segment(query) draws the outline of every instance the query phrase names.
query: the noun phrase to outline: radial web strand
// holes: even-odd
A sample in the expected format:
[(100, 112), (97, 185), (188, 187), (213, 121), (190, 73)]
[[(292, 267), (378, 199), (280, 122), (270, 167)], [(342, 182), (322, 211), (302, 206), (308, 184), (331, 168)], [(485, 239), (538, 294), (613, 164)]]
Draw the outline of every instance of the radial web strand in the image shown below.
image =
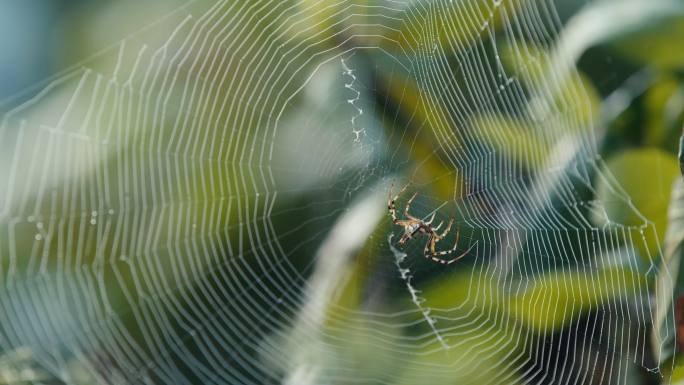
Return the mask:
[[(7, 107), (0, 126), (0, 284), (0, 359), (20, 361), (37, 375), (70, 383), (400, 384), (539, 384), (626, 383), (637, 367), (658, 372), (669, 336), (653, 339), (653, 281), (660, 270), (661, 251), (646, 245), (656, 228), (648, 217), (638, 227), (610, 217), (606, 205), (617, 205), (640, 215), (626, 192), (605, 168), (597, 147), (593, 113), (573, 63), (551, 60), (562, 26), (552, 0), (452, 0), (192, 1), (49, 80), (29, 98)], [(396, 245), (403, 228), (393, 225), (387, 209), (389, 185), (409, 187), (396, 204), (401, 219), (409, 197), (418, 191), (410, 213), (421, 219), (435, 213), (435, 224), (454, 218), (454, 228), (436, 248), (451, 250), (459, 233), (455, 256), (477, 243), (463, 259), (445, 266), (424, 257), (425, 237)], [(600, 184), (614, 197), (608, 202), (595, 198)]]

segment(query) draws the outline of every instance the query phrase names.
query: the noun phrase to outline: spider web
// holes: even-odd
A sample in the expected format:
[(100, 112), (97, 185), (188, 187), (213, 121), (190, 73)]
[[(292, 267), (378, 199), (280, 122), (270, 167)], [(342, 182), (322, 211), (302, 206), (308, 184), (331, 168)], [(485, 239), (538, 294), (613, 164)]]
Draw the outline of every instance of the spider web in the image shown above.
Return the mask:
[[(661, 251), (644, 246), (654, 227), (647, 217), (636, 227), (610, 217), (607, 204), (639, 214), (617, 182), (603, 168), (585, 89), (567, 82), (578, 75), (572, 63), (552, 60), (561, 27), (552, 2), (539, 0), (463, 1), (280, 1), (193, 1), (43, 83), (31, 98), (9, 106), (1, 123), (0, 254), (0, 348), (21, 376), (75, 383), (276, 383), (296, 384), (385, 383), (626, 383), (638, 366), (657, 372), (665, 344), (672, 336), (651, 336), (656, 308), (651, 299)], [(412, 192), (420, 192), (410, 211), (420, 218), (436, 213), (436, 223), (456, 218), (454, 229), (437, 248), (448, 250), (460, 233), (456, 254), (476, 245), (464, 259), (445, 268), (423, 258), (424, 239), (411, 240), (402, 250), (388, 236), (402, 230), (391, 226), (386, 207), (390, 184), (411, 186), (397, 204), (400, 213)], [(610, 202), (596, 199), (598, 185), (612, 193)]]

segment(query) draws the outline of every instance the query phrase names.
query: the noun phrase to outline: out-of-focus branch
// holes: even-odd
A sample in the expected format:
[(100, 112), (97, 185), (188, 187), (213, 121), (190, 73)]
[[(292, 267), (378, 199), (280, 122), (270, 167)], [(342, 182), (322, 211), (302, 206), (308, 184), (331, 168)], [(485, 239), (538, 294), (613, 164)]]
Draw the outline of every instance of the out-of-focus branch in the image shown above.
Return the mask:
[(305, 301), (299, 312), (298, 320), (294, 323), (293, 335), (295, 339), (305, 337), (303, 346), (299, 345), (293, 355), (293, 364), (283, 383), (297, 385), (317, 384), (318, 369), (314, 352), (318, 352), (317, 344), (322, 344), (321, 335), (328, 310), (337, 291), (343, 284), (350, 271), (350, 265), (355, 254), (362, 247), (385, 213), (386, 206), (385, 193), (387, 189), (385, 183), (380, 182), (363, 195), (339, 218), (318, 250), (315, 257), (315, 269), (308, 282)]

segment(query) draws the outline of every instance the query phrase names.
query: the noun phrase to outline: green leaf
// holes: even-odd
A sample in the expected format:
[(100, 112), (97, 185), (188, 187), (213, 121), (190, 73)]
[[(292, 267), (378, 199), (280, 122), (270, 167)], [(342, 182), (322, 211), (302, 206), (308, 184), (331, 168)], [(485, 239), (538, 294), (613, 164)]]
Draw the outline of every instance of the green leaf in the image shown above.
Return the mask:
[(598, 209), (593, 212), (593, 221), (599, 225), (616, 224), (644, 228), (653, 225), (656, 231), (643, 231), (644, 242), (635, 242), (637, 250), (645, 260), (659, 255), (659, 248), (660, 242), (664, 237), (667, 226), (667, 213), (669, 197), (672, 184), (679, 174), (678, 162), (674, 156), (658, 149), (650, 148), (630, 150), (617, 154), (607, 161), (597, 181), (596, 196), (598, 201), (603, 203), (602, 209)]
[(549, 147), (524, 120), (510, 118), (503, 116), (482, 115), (474, 117), (471, 121), (471, 126), (476, 137), (510, 160), (526, 168), (535, 170), (541, 168), (545, 163), (551, 149)]
[(615, 298), (629, 296), (633, 287), (646, 284), (644, 276), (639, 274), (630, 268), (615, 267), (599, 270), (551, 272), (535, 279), (524, 292), (511, 298), (511, 306), (514, 316), (539, 333), (551, 330), (556, 330), (567, 326), (589, 311)]
[(657, 146), (666, 143), (668, 131), (674, 128), (677, 118), (672, 114), (679, 114), (679, 109), (672, 109), (673, 101), (677, 102), (682, 96), (681, 85), (673, 75), (662, 75), (657, 80), (649, 89), (645, 95), (644, 102), (647, 114), (644, 131), (645, 141), (647, 145)]
[[(611, 1), (605, 0), (590, 3), (568, 21), (558, 42), (553, 57), (553, 68), (567, 71), (572, 67), (563, 65), (574, 63), (591, 47), (601, 44), (612, 42), (624, 42), (625, 46), (637, 56), (645, 56), (639, 52), (649, 51), (650, 40), (644, 39), (647, 45), (635, 44), (637, 38), (650, 28), (659, 26), (667, 20), (674, 20), (684, 14), (684, 3), (678, 0), (661, 0), (653, 1), (631, 0), (619, 0)], [(563, 78), (566, 73), (557, 73), (558, 77)], [(664, 38), (654, 34), (652, 38)], [(677, 43), (669, 48), (676, 47)]]
[[(405, 129), (409, 132), (403, 135), (389, 134), (393, 146), (401, 146), (414, 161), (413, 167), (410, 171), (411, 179), (417, 183), (430, 183), (436, 195), (443, 199), (451, 199), (461, 193), (457, 190), (461, 174), (442, 159), (440, 150), (443, 145), (440, 132), (458, 129), (454, 127), (446, 127), (443, 117), (449, 115), (439, 98), (431, 97), (428, 93), (423, 91), (415, 80), (409, 77), (395, 75), (390, 78), (383, 77), (383, 73), (377, 73), (383, 85), (384, 97), (408, 118), (405, 128), (392, 125), (389, 129), (396, 130)], [(450, 140), (457, 140), (454, 136)]]
[[(501, 60), (510, 76), (514, 76), (518, 80), (534, 94), (540, 96), (557, 111), (562, 111), (565, 118), (569, 115), (580, 123), (572, 126), (583, 129), (589, 129), (597, 111), (600, 111), (601, 97), (591, 81), (584, 74), (574, 71), (568, 71), (563, 77), (550, 76), (557, 71), (558, 59), (554, 61), (549, 52), (542, 48), (535, 45), (517, 41), (507, 41), (500, 44)], [(560, 125), (567, 130), (568, 124)], [(548, 131), (548, 122), (543, 129)], [(552, 83), (553, 87), (548, 86)]]
[[(399, 46), (403, 49), (409, 51), (420, 49), (432, 50), (438, 48), (449, 51), (457, 52), (481, 38), (486, 27), (498, 28), (503, 22), (502, 15), (512, 13), (528, 0), (516, 2), (503, 3), (494, 7), (488, 2), (472, 0), (464, 1), (442, 2), (415, 2), (410, 11), (412, 16), (402, 23), (401, 27), (389, 34), (383, 42), (392, 44), (384, 48), (397, 49), (395, 42), (399, 42)], [(468, 23), (457, 23), (464, 18), (468, 18)]]
[(678, 69), (684, 67), (684, 50), (678, 48), (684, 39), (684, 22), (682, 19), (682, 12), (671, 15), (658, 23), (648, 24), (639, 30), (627, 35), (615, 42), (615, 48), (623, 54), (641, 63), (658, 67), (662, 69)]
[[(289, 16), (283, 19), (279, 27), (284, 41), (299, 41), (306, 40), (311, 44), (322, 45), (339, 50), (344, 50), (350, 46), (357, 46), (372, 47), (379, 46), (388, 47), (392, 50), (397, 50), (401, 43), (393, 39), (401, 24), (404, 10), (399, 7), (388, 7), (383, 0), (358, 0), (354, 2), (342, 2), (334, 0), (295, 0), (297, 7), (288, 9)], [(382, 12), (378, 12), (378, 8), (382, 8)]]
[(525, 290), (513, 293), (507, 292), (496, 278), (479, 270), (467, 271), (435, 284), (424, 292), (425, 306), (433, 310), (458, 308), (460, 317), (467, 314), (483, 314), (491, 311), (501, 314), (497, 319), (517, 319), (520, 323), (499, 324), (493, 326), (495, 330), (509, 334), (522, 333), (520, 327), (540, 333), (556, 330), (566, 327), (590, 311), (618, 298), (626, 298), (632, 296), (635, 287), (646, 284), (646, 276), (630, 267), (613, 266), (601, 269), (553, 271), (536, 276), (530, 281), (525, 282)]

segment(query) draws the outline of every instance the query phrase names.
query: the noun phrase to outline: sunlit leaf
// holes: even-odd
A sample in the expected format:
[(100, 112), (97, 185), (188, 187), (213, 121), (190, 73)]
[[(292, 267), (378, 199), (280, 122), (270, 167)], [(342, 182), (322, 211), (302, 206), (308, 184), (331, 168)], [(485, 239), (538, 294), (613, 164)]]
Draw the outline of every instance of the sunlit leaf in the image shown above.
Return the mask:
[(675, 77), (670, 75), (663, 75), (646, 93), (644, 101), (647, 113), (644, 132), (645, 136), (645, 141), (647, 145), (658, 146), (666, 137), (667, 131), (674, 122), (667, 119), (672, 119), (673, 99), (676, 103), (678, 96), (681, 97), (680, 92), (681, 86)]
[(340, 49), (354, 45), (363, 46), (371, 46), (382, 44), (394, 50), (398, 49), (398, 42), (393, 40), (400, 22), (402, 10), (398, 5), (394, 7), (388, 6), (382, 0), (367, 0), (351, 2), (343, 2), (332, 0), (296, 0), (297, 7), (290, 9), (291, 14), (280, 27), (283, 37), (297, 41), (308, 40), (314, 40), (318, 44), (323, 44)]
[(680, 366), (676, 366), (674, 370), (672, 376), (672, 384), (675, 385), (679, 385), (684, 384), (684, 365)]
[(477, 116), (471, 122), (474, 134), (477, 138), (496, 150), (500, 154), (520, 165), (528, 169), (536, 170), (544, 164), (549, 154), (550, 149), (548, 144), (541, 141), (539, 136), (523, 121), (501, 116)]
[(598, 179), (596, 197), (602, 201), (605, 212), (597, 212), (594, 216), (595, 223), (604, 224), (608, 221), (615, 223), (632, 226), (645, 226), (651, 224), (655, 225), (655, 232), (649, 231), (644, 231), (645, 242), (637, 242), (636, 244), (642, 257), (647, 258), (658, 254), (658, 244), (664, 237), (667, 226), (667, 210), (671, 187), (672, 183), (679, 174), (679, 168), (676, 158), (672, 155), (658, 149), (651, 148), (625, 151), (609, 159), (606, 163), (605, 167), (614, 177), (621, 186), (620, 191), (616, 190), (613, 185), (603, 178)]
[[(512, 318), (521, 322), (523, 326), (541, 333), (560, 329), (569, 325), (591, 310), (595, 310), (604, 304), (619, 298), (628, 298), (634, 286), (646, 284), (644, 276), (628, 267), (617, 266), (598, 270), (578, 270), (550, 272), (533, 278), (532, 282), (527, 282), (525, 290), (508, 294), (495, 278), (473, 272), (465, 272), (451, 277), (451, 279), (436, 283), (424, 293), (427, 299), (425, 306), (435, 309), (447, 309), (458, 307), (465, 315), (474, 309), (477, 314), (492, 311), (509, 314)], [(498, 329), (507, 329), (509, 333), (518, 333), (513, 325), (500, 325)]]
[(534, 45), (521, 41), (511, 40), (501, 41), (499, 48), (500, 58), (507, 72), (529, 87), (535, 87), (544, 81), (544, 73), (548, 70), (550, 63), (550, 59), (548, 53), (543, 49)]
[(568, 325), (587, 312), (617, 297), (627, 297), (633, 287), (646, 284), (643, 278), (629, 268), (615, 267), (598, 271), (579, 271), (553, 272), (537, 278), (522, 294), (512, 297), (511, 307), (514, 315), (526, 324), (539, 332), (559, 329)]
[(600, 112), (601, 98), (595, 87), (587, 77), (581, 73), (572, 73), (567, 78), (554, 97), (554, 101), (561, 111), (568, 111), (568, 114), (579, 121), (580, 125), (570, 125), (571, 128), (578, 128), (582, 130), (587, 130), (592, 127), (592, 122)]
[(555, 47), (550, 66), (553, 70), (546, 75), (559, 79), (563, 79), (573, 71), (574, 66), (589, 48), (610, 42), (623, 41), (633, 50), (648, 51), (644, 46), (634, 44), (630, 34), (638, 35), (649, 28), (673, 17), (684, 13), (684, 5), (681, 1), (675, 0), (643, 1), (639, 0), (619, 0), (615, 1), (602, 1), (590, 2), (566, 22), (563, 32)]
[(665, 69), (676, 69), (684, 67), (684, 51), (680, 49), (676, 49), (681, 43), (684, 38), (684, 21), (681, 20), (681, 14), (674, 13), (671, 18), (663, 20), (658, 23), (650, 23), (645, 25), (640, 29), (627, 35), (615, 42), (615, 47), (622, 53), (645, 64), (656, 66)]
[[(581, 124), (572, 127), (588, 129), (600, 109), (601, 99), (595, 87), (587, 77), (581, 73), (573, 71), (558, 79), (548, 76), (555, 71), (553, 60), (547, 51), (535, 45), (517, 41), (508, 41), (501, 44), (500, 48), (502, 61), (509, 75), (522, 83), (536, 95), (540, 95), (557, 110), (571, 116)], [(549, 87), (549, 82), (558, 82), (553, 87)], [(567, 124), (562, 126), (568, 128)]]
[[(415, 21), (410, 23), (404, 23), (402, 27), (395, 32), (387, 36), (389, 41), (398, 41), (405, 50), (427, 49), (431, 50), (439, 48), (453, 52), (457, 52), (467, 46), (480, 39), (483, 32), (488, 29), (495, 29), (502, 24), (503, 19), (502, 14), (508, 14), (513, 11), (523, 2), (498, 2), (492, 3), (480, 1), (466, 0), (468, 1), (435, 2), (427, 4), (415, 1), (410, 12)], [(457, 21), (468, 19), (468, 23), (461, 23)]]
[[(430, 182), (431, 186), (442, 199), (448, 199), (459, 195), (459, 191), (455, 190), (458, 185), (459, 173), (439, 158), (439, 150), (442, 145), (440, 135), (447, 134), (456, 128), (450, 127), (444, 127), (445, 123), (440, 117), (449, 115), (439, 101), (430, 97), (422, 91), (416, 82), (407, 77), (395, 77), (385, 80), (386, 97), (396, 104), (398, 109), (410, 115), (409, 133), (400, 136), (392, 133), (389, 140), (396, 144), (399, 140), (404, 149), (415, 162), (415, 167), (410, 172), (410, 179), (418, 183)], [(457, 138), (452, 135), (448, 138), (454, 142)], [(394, 132), (398, 127), (388, 127)]]

